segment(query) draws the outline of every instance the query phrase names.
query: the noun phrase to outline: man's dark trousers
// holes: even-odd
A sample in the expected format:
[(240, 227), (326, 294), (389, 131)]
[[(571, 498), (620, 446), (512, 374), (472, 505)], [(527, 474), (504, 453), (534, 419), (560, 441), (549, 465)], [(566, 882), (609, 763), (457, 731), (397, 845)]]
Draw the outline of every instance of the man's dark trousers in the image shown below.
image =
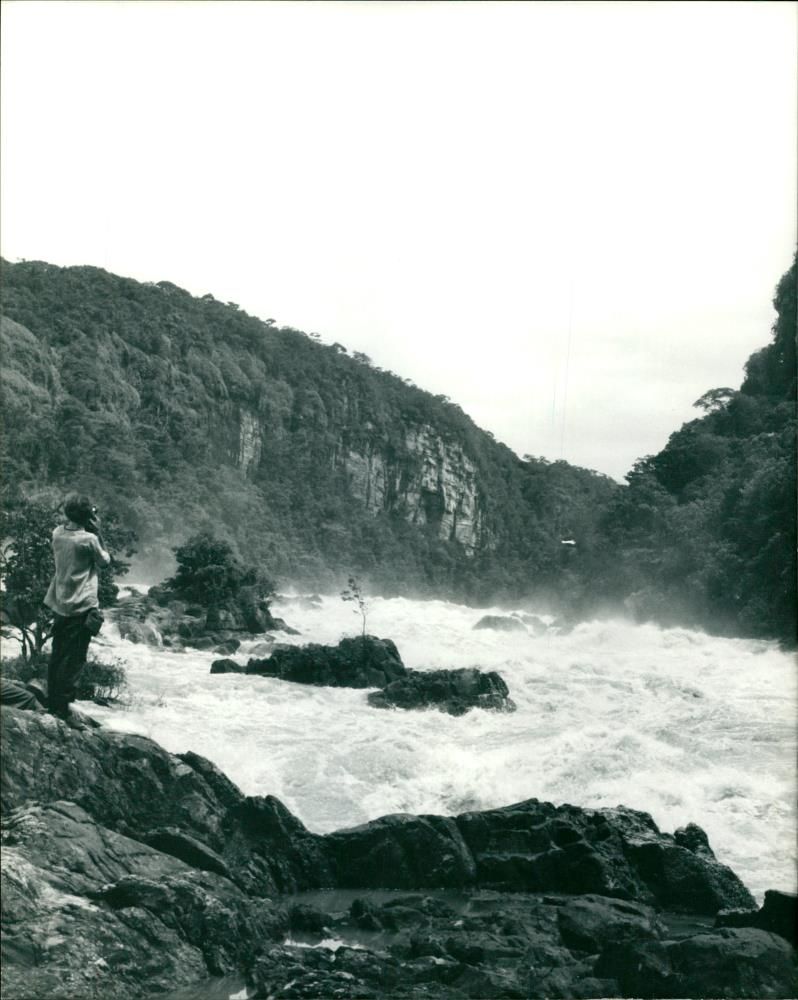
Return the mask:
[(78, 679), (85, 664), (92, 633), (85, 626), (87, 612), (81, 614), (67, 617), (56, 615), (52, 643), (52, 650), (48, 671), (48, 704), (50, 712), (61, 717), (66, 717), (69, 710), (69, 703), (75, 698)]

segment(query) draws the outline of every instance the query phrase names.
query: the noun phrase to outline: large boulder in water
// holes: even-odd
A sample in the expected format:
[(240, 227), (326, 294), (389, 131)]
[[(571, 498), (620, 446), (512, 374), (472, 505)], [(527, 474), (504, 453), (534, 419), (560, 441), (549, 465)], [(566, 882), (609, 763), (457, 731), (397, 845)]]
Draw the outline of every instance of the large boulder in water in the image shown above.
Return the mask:
[(474, 626), (475, 630), (486, 629), (508, 632), (526, 632), (526, 628), (522, 621), (515, 617), (511, 616), (507, 616), (485, 615)]
[(270, 657), (263, 659), (250, 659), (246, 672), (301, 683), (325, 686), (366, 688), (384, 686), (406, 675), (407, 671), (392, 640), (368, 636), (342, 639), (337, 646), (311, 644), (299, 647), (286, 646), (275, 649)]
[(213, 662), (210, 669), (210, 674), (237, 673), (246, 673), (246, 667), (230, 658), (222, 658)]
[(452, 670), (424, 671), (408, 671), (405, 676), (389, 684), (382, 691), (371, 693), (368, 697), (369, 705), (381, 708), (395, 707), (405, 709), (416, 709), (434, 707), (458, 717), (473, 708), (510, 712), (515, 710), (506, 684), (497, 672), (484, 673), (474, 668)]

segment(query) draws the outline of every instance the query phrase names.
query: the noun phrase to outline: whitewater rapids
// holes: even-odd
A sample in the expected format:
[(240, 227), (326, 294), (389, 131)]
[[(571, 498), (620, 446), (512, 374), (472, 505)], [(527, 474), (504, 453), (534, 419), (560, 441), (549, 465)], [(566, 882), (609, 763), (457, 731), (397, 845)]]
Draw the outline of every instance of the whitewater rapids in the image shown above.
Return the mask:
[[(586, 622), (564, 634), (552, 626), (540, 634), (472, 629), (483, 614), (509, 614), (497, 609), (475, 609), (446, 602), (378, 598), (371, 601), (367, 632), (394, 640), (407, 667), (422, 670), (473, 666), (501, 673), (518, 708), (513, 715), (474, 710), (459, 719), (437, 711), (379, 710), (366, 705), (366, 690), (311, 687), (263, 677), (234, 674), (210, 675), (210, 664), (219, 654), (196, 651), (177, 653), (122, 641), (112, 627), (94, 650), (100, 659), (121, 658), (126, 665), (131, 697), (124, 709), (80, 705), (111, 729), (148, 735), (171, 752), (195, 751), (215, 762), (246, 794), (275, 795), (314, 832), (327, 832), (395, 812), (451, 814), (500, 806), (531, 798), (588, 807), (626, 805), (649, 812), (664, 832), (693, 821), (705, 828), (718, 858), (733, 868), (760, 901), (766, 888), (795, 889), (796, 675), (794, 658), (771, 642), (710, 637), (698, 632), (613, 621)], [(284, 641), (332, 643), (359, 632), (360, 620), (338, 597), (326, 597), (316, 610), (276, 602), (272, 610), (302, 632)], [(233, 657), (245, 664), (257, 636)]]

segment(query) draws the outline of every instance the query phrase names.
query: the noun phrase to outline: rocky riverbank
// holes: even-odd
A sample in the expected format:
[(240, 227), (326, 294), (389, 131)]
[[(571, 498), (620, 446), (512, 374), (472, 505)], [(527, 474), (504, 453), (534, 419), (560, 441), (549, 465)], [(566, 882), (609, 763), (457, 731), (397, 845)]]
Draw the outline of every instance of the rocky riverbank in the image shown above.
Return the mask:
[(231, 601), (224, 605), (210, 607), (182, 599), (164, 585), (151, 588), (146, 595), (134, 592), (125, 594), (108, 613), (109, 620), (116, 624), (122, 637), (132, 642), (167, 648), (178, 651), (187, 647), (202, 650), (210, 650), (228, 655), (236, 651), (244, 639), (265, 634), (264, 643), (269, 649), (274, 643), (270, 633), (299, 634), (282, 619), (272, 616), (268, 601), (252, 596), (247, 600)]
[[(246, 977), (251, 997), (520, 997), (658, 996), (787, 997), (796, 995), (795, 954), (788, 940), (793, 899), (773, 893), (762, 911), (732, 871), (716, 860), (701, 828), (691, 824), (672, 835), (661, 833), (648, 815), (626, 808), (591, 810), (530, 800), (506, 808), (455, 816), (387, 816), (357, 828), (314, 835), (275, 798), (244, 796), (212, 763), (192, 753), (171, 755), (149, 739), (97, 729), (78, 732), (50, 717), (3, 707), (3, 997), (12, 1000), (148, 996), (210, 976), (238, 973)], [(350, 889), (347, 905), (330, 902), (295, 894)]]

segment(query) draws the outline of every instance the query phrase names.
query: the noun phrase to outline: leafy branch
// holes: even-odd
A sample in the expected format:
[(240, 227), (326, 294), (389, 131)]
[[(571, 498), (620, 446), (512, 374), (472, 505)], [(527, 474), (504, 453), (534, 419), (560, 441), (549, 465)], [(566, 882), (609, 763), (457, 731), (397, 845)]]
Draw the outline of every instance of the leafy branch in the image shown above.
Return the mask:
[(351, 602), (357, 604), (357, 610), (353, 609), (353, 613), (360, 614), (362, 619), (362, 635), (365, 639), (366, 631), (367, 615), (369, 610), (369, 606), (364, 596), (362, 587), (358, 580), (351, 575), (348, 579), (348, 587), (341, 592), (341, 599), (345, 602)]

